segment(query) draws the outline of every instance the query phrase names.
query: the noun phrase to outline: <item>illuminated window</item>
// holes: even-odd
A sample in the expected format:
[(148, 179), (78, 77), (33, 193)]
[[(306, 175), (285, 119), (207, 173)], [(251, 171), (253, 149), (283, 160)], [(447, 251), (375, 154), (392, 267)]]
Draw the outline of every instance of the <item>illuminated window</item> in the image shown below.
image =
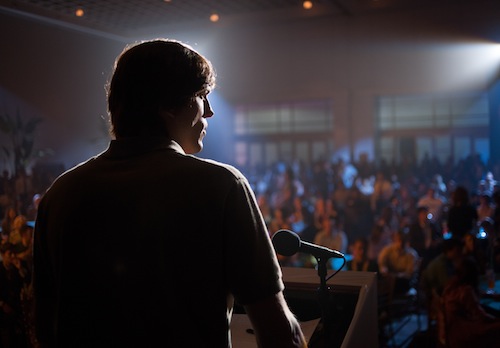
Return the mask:
[(378, 107), (378, 125), (380, 130), (401, 129), (433, 128), (436, 127), (440, 128), (459, 127), (482, 126), (488, 126), (489, 122), (489, 109), (488, 96), (484, 93), (469, 94), (438, 97), (440, 96), (406, 96), (380, 97)]
[(305, 163), (309, 163), (320, 158), (326, 158), (333, 151), (333, 109), (331, 101), (313, 101), (315, 102), (284, 103), (263, 105), (241, 106), (237, 107), (234, 123), (237, 147), (235, 153), (235, 160), (238, 165), (256, 167), (263, 165), (268, 166), (272, 165), (278, 161), (286, 161), (299, 160)]
[(404, 158), (413, 157), (418, 163), (426, 156), (435, 156), (443, 163), (451, 156), (457, 161), (472, 153), (479, 153), (484, 161), (488, 161), (489, 153), (488, 143), (489, 111), (488, 93), (481, 93), (423, 96), (383, 96), (378, 99), (377, 112), (377, 123), (379, 134), (377, 141), (380, 158), (390, 162), (394, 160), (399, 161)]
[(323, 133), (332, 129), (333, 124), (332, 111), (332, 107), (330, 102), (324, 101), (320, 102), (289, 103), (260, 106), (243, 106), (238, 108), (235, 121), (235, 132), (239, 135), (250, 135), (288, 133), (312, 133), (319, 132)]

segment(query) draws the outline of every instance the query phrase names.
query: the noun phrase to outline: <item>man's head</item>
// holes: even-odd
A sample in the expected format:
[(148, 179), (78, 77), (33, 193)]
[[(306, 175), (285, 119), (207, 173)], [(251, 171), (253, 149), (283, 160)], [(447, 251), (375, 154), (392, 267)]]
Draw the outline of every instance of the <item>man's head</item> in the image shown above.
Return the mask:
[(353, 259), (358, 262), (364, 261), (367, 257), (368, 247), (368, 240), (364, 237), (358, 237), (354, 242), (352, 246), (352, 251)]
[(141, 43), (127, 47), (117, 59), (114, 72), (108, 87), (108, 110), (110, 114), (113, 134), (118, 138), (141, 136), (165, 136), (168, 131), (165, 121), (167, 118), (174, 119), (187, 108), (197, 107), (197, 98), (203, 99), (213, 88), (215, 84), (215, 73), (211, 64), (208, 60), (189, 46), (178, 41), (158, 39)]

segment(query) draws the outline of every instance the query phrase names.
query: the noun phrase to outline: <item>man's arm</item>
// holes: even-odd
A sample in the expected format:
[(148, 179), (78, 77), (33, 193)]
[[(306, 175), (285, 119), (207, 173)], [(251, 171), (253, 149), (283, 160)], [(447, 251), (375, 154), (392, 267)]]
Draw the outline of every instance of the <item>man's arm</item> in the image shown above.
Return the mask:
[(307, 343), (298, 321), (290, 310), (281, 291), (279, 293), (248, 305), (243, 306), (252, 324), (256, 336), (256, 340), (259, 348), (307, 348)]

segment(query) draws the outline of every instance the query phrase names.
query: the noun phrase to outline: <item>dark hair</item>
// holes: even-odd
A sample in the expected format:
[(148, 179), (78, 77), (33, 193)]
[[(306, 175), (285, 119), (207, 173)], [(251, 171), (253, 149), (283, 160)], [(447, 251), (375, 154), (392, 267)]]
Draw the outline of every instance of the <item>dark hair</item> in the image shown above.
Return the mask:
[(173, 111), (186, 105), (196, 96), (200, 94), (207, 94), (215, 86), (215, 73), (210, 62), (188, 45), (175, 40), (157, 39), (126, 47), (116, 61), (114, 72), (108, 87), (108, 109), (112, 127), (111, 131), (117, 138), (135, 136), (145, 133), (149, 135), (164, 135), (165, 126), (159, 114), (163, 111)]
[(469, 192), (465, 186), (457, 186), (455, 190), (452, 194), (452, 200), (454, 205), (467, 205), (469, 202)]

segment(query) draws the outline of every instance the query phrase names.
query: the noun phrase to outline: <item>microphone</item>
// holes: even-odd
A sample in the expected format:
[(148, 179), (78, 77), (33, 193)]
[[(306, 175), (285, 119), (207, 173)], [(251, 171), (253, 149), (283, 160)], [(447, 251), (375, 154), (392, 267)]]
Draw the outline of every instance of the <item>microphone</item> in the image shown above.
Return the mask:
[(320, 258), (345, 258), (344, 254), (338, 251), (301, 240), (298, 234), (289, 230), (283, 229), (277, 231), (272, 237), (272, 242), (276, 252), (284, 256), (290, 256), (298, 252), (307, 253)]

